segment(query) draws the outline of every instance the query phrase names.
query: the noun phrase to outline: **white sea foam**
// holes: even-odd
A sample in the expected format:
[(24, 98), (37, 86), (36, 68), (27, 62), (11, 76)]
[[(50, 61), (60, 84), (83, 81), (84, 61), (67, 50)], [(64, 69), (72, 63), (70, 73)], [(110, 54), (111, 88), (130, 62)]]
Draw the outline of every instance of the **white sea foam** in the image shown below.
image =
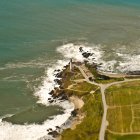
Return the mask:
[(120, 63), (118, 67), (115, 69), (119, 69), (117, 70), (124, 72), (131, 71), (135, 71), (140, 70), (140, 55), (136, 55), (124, 54), (120, 54), (122, 55), (118, 54), (123, 58), (123, 61), (118, 62)]
[[(47, 131), (45, 131), (49, 128), (51, 128), (54, 130), (57, 128), (54, 126), (60, 126), (67, 121), (67, 119), (71, 116), (71, 112), (74, 108), (74, 105), (68, 101), (59, 102), (59, 101), (54, 104), (64, 107), (64, 114), (60, 115), (54, 116), (52, 120), (48, 120), (46, 121), (41, 125), (37, 124), (27, 125), (14, 125), (10, 123), (6, 122), (2, 122), (2, 119), (0, 119), (0, 139), (3, 140), (36, 140), (40, 138), (43, 140), (44, 139), (43, 137), (47, 135)], [(55, 69), (51, 68), (47, 70), (47, 78), (45, 78), (43, 84), (35, 94), (35, 95), (39, 97), (39, 98), (38, 102), (47, 105), (49, 105), (48, 100), (51, 96), (48, 93), (55, 87), (53, 86), (57, 87), (60, 85), (55, 85), (54, 79), (55, 77), (53, 73)], [(55, 68), (56, 69), (62, 69), (65, 64), (67, 64), (67, 62), (61, 63), (64, 61), (58, 61), (59, 66), (58, 64)], [(47, 138), (52, 137), (48, 135)]]
[(28, 62), (24, 62), (10, 63), (5, 64), (3, 67), (0, 67), (0, 70), (12, 69), (19, 68), (19, 69), (22, 68), (37, 68), (35, 67), (39, 68), (43, 68), (47, 65), (45, 64), (50, 62), (50, 60), (47, 61), (46, 59), (45, 62), (41, 62), (44, 61), (39, 59), (37, 60), (32, 60)]
[[(42, 137), (46, 136), (47, 134), (48, 139), (50, 136), (48, 135), (46, 130), (51, 127), (54, 131), (56, 128), (55, 126), (60, 126), (64, 124), (71, 115), (71, 111), (74, 109), (74, 105), (68, 101), (62, 101), (64, 102), (58, 100), (55, 104), (60, 106), (64, 108), (64, 114), (60, 115), (54, 116), (52, 120), (48, 120), (46, 121), (41, 125), (37, 124), (25, 125), (17, 125), (6, 122), (2, 122), (2, 119), (0, 119), (0, 139), (3, 140), (36, 140), (41, 138), (43, 140), (44, 138)], [(56, 77), (55, 76), (56, 72), (53, 71), (59, 69), (59, 70), (63, 70), (65, 65), (67, 65), (69, 61), (62, 60), (58, 60), (55, 65), (54, 65), (46, 70), (46, 76), (44, 79), (42, 83), (42, 86), (36, 91), (35, 96), (37, 96), (39, 98), (38, 103), (43, 103), (41, 104), (49, 105), (48, 98), (51, 98), (51, 95), (48, 94), (50, 91), (54, 89), (54, 87), (59, 87), (59, 85), (54, 82), (54, 79), (58, 78)]]
[(38, 103), (42, 103), (46, 105), (48, 105), (49, 101), (48, 103), (48, 98), (49, 98), (52, 96), (46, 93), (48, 93), (54, 89), (54, 87), (59, 87), (59, 85), (55, 83), (54, 79), (57, 79), (55, 76), (54, 70), (59, 70), (57, 69), (62, 70), (63, 70), (64, 66), (68, 64), (68, 61), (66, 61), (58, 60), (56, 64), (50, 68), (48, 68), (47, 72), (46, 76), (47, 75), (44, 79), (43, 83), (42, 84), (42, 85), (35, 94), (35, 95), (39, 97)]
[(102, 60), (102, 64), (100, 68), (99, 69), (99, 70), (104, 71), (108, 73), (114, 73), (114, 69), (117, 62), (116, 60), (106, 61), (106, 62)]
[[(44, 79), (43, 78), (42, 86), (39, 87), (35, 94), (39, 99), (38, 98), (38, 103), (43, 103), (41, 104), (49, 105), (48, 98), (52, 97), (48, 93), (56, 87), (60, 86), (54, 82), (54, 79), (56, 79), (55, 74), (58, 73), (53, 71), (57, 69), (63, 70), (65, 65), (67, 65), (71, 57), (72, 59), (82, 62), (85, 60), (87, 60), (92, 63), (93, 61), (96, 63), (102, 63), (101, 67), (100, 68), (101, 70), (112, 71), (114, 70), (114, 67), (117, 62), (116, 60), (113, 60), (106, 62), (102, 60), (102, 56), (104, 52), (100, 50), (100, 46), (92, 45), (77, 45), (70, 43), (65, 45), (64, 45), (57, 48), (57, 52), (61, 53), (64, 57), (64, 60), (58, 60), (55, 65), (54, 65), (46, 70), (46, 75)], [(71, 112), (74, 108), (74, 105), (68, 101), (65, 101), (61, 102), (57, 101), (55, 104), (62, 106), (64, 109), (65, 113), (61, 115), (54, 116), (52, 120), (47, 120), (41, 125), (37, 124), (23, 125), (14, 125), (10, 123), (6, 122), (2, 122), (2, 119), (0, 119), (0, 139), (3, 140), (35, 140), (40, 139), (38, 140), (43, 140), (45, 136), (49, 137), (46, 130), (51, 127), (54, 131), (56, 129), (55, 126), (60, 126), (70, 117), (71, 113)], [(140, 63), (140, 55), (138, 56), (131, 56), (131, 58), (130, 58), (126, 55), (125, 61), (126, 59), (127, 61), (121, 62), (119, 67), (118, 65), (118, 69), (122, 70), (122, 67), (124, 70), (129, 68), (129, 69), (134, 67), (139, 69)], [(80, 47), (82, 47), (84, 52), (89, 52), (93, 55), (88, 58), (87, 59), (83, 57), (82, 52), (78, 51)], [(124, 56), (121, 54), (119, 54), (119, 56)], [(133, 67), (131, 64), (133, 61)]]
[[(47, 135), (47, 128), (52, 128), (54, 130), (56, 129), (55, 126), (60, 126), (66, 121), (69, 116), (69, 113), (67, 113), (68, 112), (72, 110), (71, 109), (67, 109), (67, 110), (68, 111), (64, 113), (66, 114), (56, 116), (53, 120), (46, 121), (41, 125), (36, 124), (28, 125), (14, 125), (10, 123), (4, 122), (2, 122), (1, 118), (0, 121), (0, 139), (3, 140), (36, 140), (42, 137)], [(41, 139), (43, 140), (43, 138)], [(49, 139), (49, 136), (48, 137)]]
[[(88, 44), (82, 45), (83, 44), (77, 45), (72, 43), (68, 43), (70, 44), (67, 44), (57, 48), (57, 51), (63, 55), (66, 60), (66, 58), (68, 59), (72, 58), (77, 61), (84, 62), (82, 61), (87, 60), (93, 62), (93, 61), (96, 62), (100, 62), (101, 60), (101, 56), (102, 58), (103, 51), (100, 50), (100, 46), (98, 45), (99, 46), (93, 45), (86, 45)], [(84, 58), (82, 54), (83, 53), (79, 51), (79, 48), (82, 47), (83, 51), (86, 52), (92, 53), (93, 55), (88, 58)], [(93, 59), (94, 57), (94, 61)]]

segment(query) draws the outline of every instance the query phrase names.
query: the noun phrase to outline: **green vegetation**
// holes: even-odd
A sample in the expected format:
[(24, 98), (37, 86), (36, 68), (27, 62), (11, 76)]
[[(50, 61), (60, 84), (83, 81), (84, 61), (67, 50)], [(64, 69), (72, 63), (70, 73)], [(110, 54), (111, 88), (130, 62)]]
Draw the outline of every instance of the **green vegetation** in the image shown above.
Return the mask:
[(47, 107), (43, 105), (39, 104), (37, 104), (37, 105), (27, 109), (27, 110), (21, 112), (14, 115), (13, 116), (4, 118), (3, 121), (7, 121), (15, 124), (25, 124), (25, 123), (29, 124), (33, 123), (37, 123), (41, 124), (42, 123), (47, 119), (52, 119), (47, 116), (53, 116), (58, 114), (62, 114), (63, 113), (63, 109), (61, 107), (55, 106), (49, 106)]
[(132, 115), (131, 108), (129, 107), (117, 107), (112, 109), (110, 109), (112, 108), (108, 109), (107, 115), (107, 119), (109, 122), (109, 124), (108, 129), (114, 132), (118, 132), (121, 133), (126, 132), (124, 133), (128, 132), (127, 133), (131, 131), (130, 127), (132, 119)]
[(69, 70), (69, 68), (67, 68), (63, 71), (62, 78), (62, 87), (64, 88), (68, 88), (68, 86), (72, 84), (71, 77), (73, 75)]
[(84, 78), (79, 69), (75, 67), (74, 67), (72, 71), (73, 75), (72, 73), (71, 80), (84, 79)]
[(88, 94), (84, 96), (83, 97), (84, 103), (85, 103), (81, 111), (85, 113), (85, 115), (86, 115), (81, 124), (80, 124), (75, 127), (77, 128), (73, 130), (69, 129), (64, 130), (64, 132), (62, 134), (62, 140), (97, 140), (98, 138), (100, 128), (101, 124), (102, 117), (103, 111), (102, 106), (101, 95), (99, 91), (97, 91), (93, 94)]
[(112, 86), (106, 90), (106, 94), (105, 92), (107, 104), (110, 106), (129, 105), (133, 104), (131, 105), (139, 104), (140, 102), (140, 81), (134, 81), (132, 82), (126, 82), (122, 84), (119, 84)]
[[(131, 131), (131, 133), (140, 132), (140, 93), (140, 81), (135, 81), (131, 82), (128, 82), (121, 84), (114, 85), (107, 89), (105, 94), (106, 96), (106, 100), (109, 107), (107, 114), (107, 119), (109, 123), (107, 129), (121, 134), (122, 133), (128, 133), (128, 135)], [(118, 140), (120, 138), (116, 139)], [(124, 137), (126, 137), (125, 135)], [(115, 138), (114, 140), (116, 140)]]
[(95, 91), (98, 87), (98, 86), (90, 84), (86, 82), (80, 82), (82, 83), (78, 83), (71, 88), (74, 90), (81, 90), (82, 92), (86, 92)]
[(69, 67), (68, 67), (63, 71), (62, 78), (62, 84), (63, 82), (62, 86), (65, 88), (68, 88), (68, 86), (76, 82), (73, 81), (79, 79), (84, 79), (83, 75), (81, 73), (78, 68), (74, 67), (74, 68), (71, 73)]
[(90, 84), (84, 81), (83, 82), (77, 83), (74, 82), (74, 85), (69, 89), (64, 89), (65, 93), (67, 93), (67, 95), (72, 96), (73, 95), (77, 95), (75, 96), (81, 97), (88, 94), (92, 91), (94, 92), (95, 91), (99, 89), (99, 87), (95, 85)]
[(94, 81), (97, 83), (99, 83), (106, 84), (115, 82), (122, 81), (125, 79), (123, 78), (110, 78), (106, 80), (105, 80), (98, 78)]
[(126, 76), (127, 79), (140, 79), (140, 75), (135, 76), (131, 75), (133, 76)]
[(105, 140), (140, 140), (140, 135), (121, 135), (123, 136), (118, 135), (114, 135), (108, 132), (107, 131)]

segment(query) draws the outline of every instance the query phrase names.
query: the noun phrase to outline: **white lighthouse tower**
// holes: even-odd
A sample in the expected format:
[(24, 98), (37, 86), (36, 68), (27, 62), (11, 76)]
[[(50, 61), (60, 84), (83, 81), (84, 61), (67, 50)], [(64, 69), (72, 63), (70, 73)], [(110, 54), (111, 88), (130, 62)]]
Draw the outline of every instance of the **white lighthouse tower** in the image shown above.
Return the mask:
[(70, 71), (72, 71), (72, 59), (70, 59)]

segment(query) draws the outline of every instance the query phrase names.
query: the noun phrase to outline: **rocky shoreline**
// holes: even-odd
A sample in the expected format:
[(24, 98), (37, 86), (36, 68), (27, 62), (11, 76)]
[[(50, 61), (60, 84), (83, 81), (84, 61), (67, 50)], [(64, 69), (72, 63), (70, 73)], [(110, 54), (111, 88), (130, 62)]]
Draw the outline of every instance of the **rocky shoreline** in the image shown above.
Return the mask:
[(52, 96), (49, 99), (48, 97), (48, 101), (51, 105), (52, 104), (59, 101), (60, 102), (67, 100), (70, 102), (72, 102), (74, 105), (74, 109), (71, 113), (71, 115), (65, 123), (61, 126), (56, 126), (56, 129), (54, 130), (51, 128), (47, 129), (48, 135), (52, 136), (53, 139), (46, 139), (49, 140), (58, 139), (61, 134), (62, 133), (64, 129), (70, 128), (71, 126), (76, 124), (77, 123), (76, 119), (77, 119), (78, 116), (79, 118), (79, 111), (82, 107), (84, 104), (85, 103), (81, 99), (76, 96), (72, 96), (72, 94), (70, 93), (66, 93), (65, 88), (66, 88), (65, 81), (66, 79), (65, 78), (67, 74), (66, 69), (71, 65), (69, 64), (65, 66), (64, 65), (64, 70), (59, 70), (59, 69), (54, 71), (56, 79), (54, 80), (57, 85), (59, 85), (59, 87), (57, 88), (53, 88), (55, 89), (48, 93), (48, 94)]
[(129, 71), (128, 70), (127, 75), (139, 75), (140, 77), (140, 71)]

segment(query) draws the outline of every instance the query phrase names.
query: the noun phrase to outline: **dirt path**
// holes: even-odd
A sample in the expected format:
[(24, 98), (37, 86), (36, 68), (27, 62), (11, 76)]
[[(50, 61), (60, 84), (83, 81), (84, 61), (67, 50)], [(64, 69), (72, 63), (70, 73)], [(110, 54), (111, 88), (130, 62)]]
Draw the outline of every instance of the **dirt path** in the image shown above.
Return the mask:
[(127, 135), (140, 135), (140, 132), (124, 132), (126, 133), (119, 132), (115, 132), (108, 129), (107, 130), (107, 131), (115, 135), (124, 135), (122, 136)]

